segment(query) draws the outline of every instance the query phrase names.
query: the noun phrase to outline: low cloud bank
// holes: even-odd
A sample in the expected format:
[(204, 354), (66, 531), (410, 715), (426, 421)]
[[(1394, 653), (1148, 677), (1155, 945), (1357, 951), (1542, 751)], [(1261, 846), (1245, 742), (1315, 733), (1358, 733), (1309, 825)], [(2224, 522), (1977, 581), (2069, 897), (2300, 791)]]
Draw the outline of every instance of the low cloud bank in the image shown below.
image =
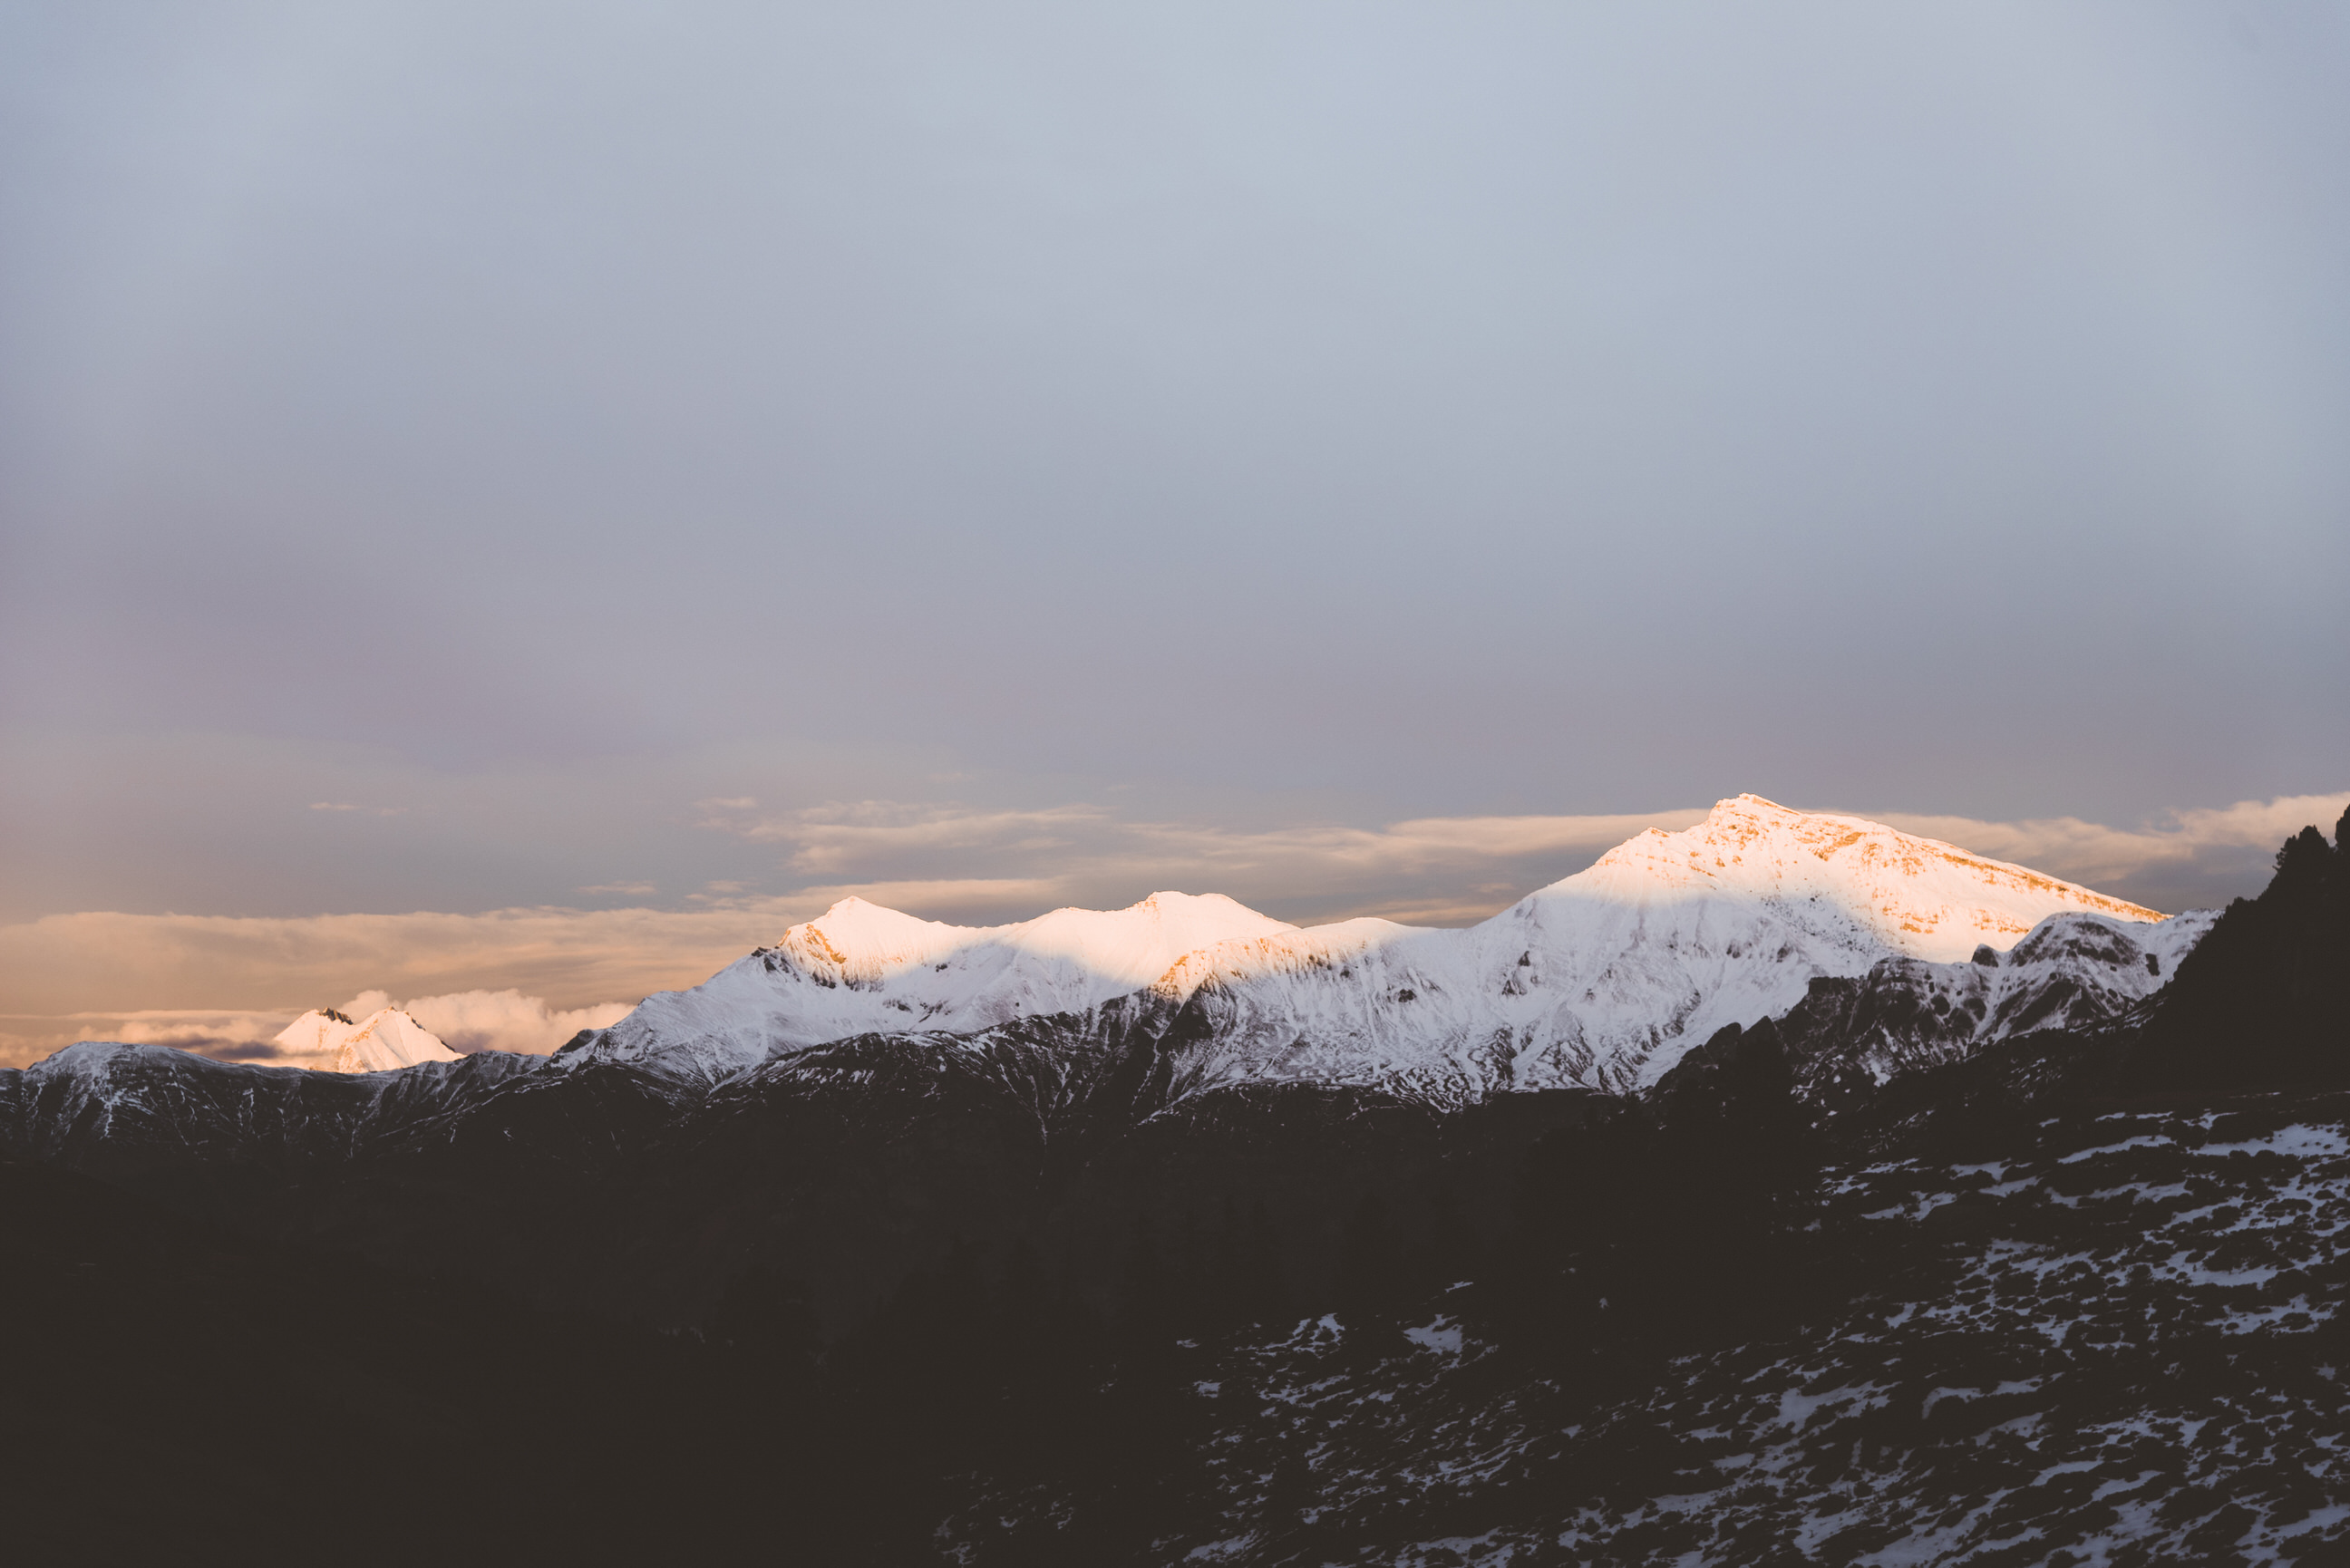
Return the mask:
[(2135, 828), (2117, 828), (2069, 817), (2003, 822), (1882, 812), (1876, 818), (1907, 832), (1941, 839), (1989, 857), (2027, 866), (2167, 911), (2224, 905), (2230, 898), (2254, 895), (2265, 885), (2273, 854), (2285, 839), (2312, 824), (2331, 836), (2350, 799), (2349, 793), (2282, 797), (2264, 802), (2241, 802), (2226, 807), (2177, 809)]
[[(0, 1020), (0, 1066), (25, 1066), (76, 1042), (92, 1039), (182, 1049), (223, 1060), (312, 1067), (327, 1065), (281, 1050), (275, 1038), (307, 1008), (277, 1011), (225, 1009), (152, 1009), (123, 1012), (87, 1012), (47, 1017), (19, 1014)], [(583, 1029), (605, 1027), (626, 1016), (633, 1003), (608, 1002), (570, 1009), (550, 1008), (544, 999), (509, 989), (422, 996), (398, 1003), (383, 990), (366, 991), (332, 1007), (346, 1016), (359, 1021), (388, 1006), (398, 1006), (461, 1054), (487, 1050), (548, 1054)]]
[(755, 845), (781, 846), (788, 871), (827, 880), (823, 893), (858, 895), (944, 919), (949, 909), (997, 919), (1023, 919), (1063, 903), (1118, 908), (1156, 889), (1221, 892), (1301, 924), (1374, 914), (1408, 923), (1460, 924), (1482, 919), (1648, 827), (1682, 829), (1704, 818), (1706, 808), (1690, 806), (1638, 814), (1410, 819), (1375, 828), (1318, 824), (1244, 829), (1197, 823), (1124, 820), (1107, 808), (1083, 804), (1023, 812), (871, 799), (773, 813), (750, 797), (702, 801), (700, 825)]
[[(463, 1054), (486, 1050), (541, 1054), (550, 1054), (582, 1030), (608, 1027), (628, 1014), (634, 1004), (609, 1002), (572, 1009), (551, 1009), (544, 999), (508, 989), (498, 991), (474, 991), (420, 998), (397, 1004), (454, 1051)], [(386, 992), (371, 990), (338, 1010), (357, 1020), (393, 1003)]]
[[(175, 1045), (218, 1056), (268, 1060), (267, 1040), (297, 1012), (334, 996), (355, 1016), (393, 996), (455, 1049), (551, 1050), (581, 1028), (607, 1024), (650, 992), (691, 985), (849, 894), (929, 918), (978, 924), (1026, 918), (1064, 904), (1118, 907), (1159, 888), (1225, 893), (1300, 924), (1371, 913), (1411, 923), (1461, 924), (1486, 917), (1648, 826), (1679, 829), (1701, 818), (1700, 807), (1619, 815), (1425, 818), (1368, 828), (1314, 826), (1242, 830), (1185, 823), (1128, 822), (1090, 805), (1021, 813), (871, 801), (783, 813), (738, 798), (702, 802), (702, 822), (822, 882), (784, 895), (743, 896), (735, 883), (713, 884), (680, 909), (511, 909), (475, 914), (332, 915), (281, 919), (77, 912), (0, 928), (0, 1064), (23, 1064), (78, 1038), (103, 1037)], [(2218, 905), (2264, 886), (2274, 847), (2307, 823), (2332, 830), (2350, 793), (2178, 810), (2131, 828), (2065, 817), (2010, 822), (1860, 810), (1864, 815), (2167, 911)]]

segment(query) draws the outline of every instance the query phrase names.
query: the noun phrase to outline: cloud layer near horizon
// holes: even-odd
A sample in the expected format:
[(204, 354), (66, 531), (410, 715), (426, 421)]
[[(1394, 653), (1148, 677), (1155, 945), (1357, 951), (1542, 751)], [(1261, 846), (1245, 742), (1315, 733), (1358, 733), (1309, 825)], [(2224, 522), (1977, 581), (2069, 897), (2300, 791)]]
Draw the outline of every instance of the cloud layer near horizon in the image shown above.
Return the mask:
[[(2241, 864), (2241, 851), (2265, 857), (2302, 827), (2314, 825), (2331, 835), (2350, 800), (2350, 794), (2314, 794), (2241, 802), (2226, 807), (2181, 809), (2136, 829), (2119, 829), (2067, 816), (2002, 824), (1956, 816), (1887, 813), (1877, 818), (1906, 832), (1950, 842), (1989, 857), (2031, 866), (2103, 890), (2164, 880), (2181, 887), (2192, 886), (2198, 867), (2216, 857)], [(2168, 898), (2159, 907), (2178, 909), (2212, 900)], [(2255, 893), (2258, 887), (2241, 887), (2231, 896)]]
[[(81, 1039), (168, 1046), (224, 1060), (322, 1068), (329, 1063), (279, 1049), (275, 1039), (303, 1010), (165, 1008), (0, 1019), (0, 1066), (23, 1066)], [(550, 1008), (544, 1000), (509, 989), (415, 997), (397, 1003), (382, 990), (363, 992), (333, 1008), (345, 1016), (359, 1021), (388, 1006), (399, 1006), (453, 1049), (464, 1054), (485, 1050), (547, 1054), (582, 1029), (603, 1027), (628, 1014), (633, 1004), (614, 1002), (568, 1010)]]
[[(1372, 830), (1324, 825), (1253, 832), (1172, 823), (1127, 823), (1097, 805), (1000, 812), (872, 802), (773, 815), (740, 798), (703, 803), (707, 825), (753, 844), (782, 846), (792, 868), (836, 878), (777, 896), (696, 895), (690, 908), (596, 909), (543, 907), (473, 913), (342, 914), (279, 919), (81, 912), (0, 928), (0, 1064), (22, 1064), (75, 1040), (100, 1035), (246, 1057), (302, 1008), (361, 992), (344, 1011), (409, 995), (408, 1009), (458, 1049), (549, 1050), (578, 1028), (608, 1022), (650, 992), (693, 983), (848, 895), (929, 917), (978, 924), (1027, 917), (1066, 903), (1115, 908), (1159, 888), (1224, 892), (1301, 924), (1371, 913), (1412, 923), (1461, 924), (1482, 919), (1647, 827), (1682, 828), (1704, 815), (1695, 808), (1620, 815), (1424, 818)], [(2331, 829), (2350, 800), (2348, 793), (2182, 810), (2130, 829), (2063, 818), (2003, 823), (1898, 813), (1852, 813), (2168, 909), (2257, 891), (2274, 846), (2307, 823)], [(957, 874), (924, 879), (910, 873), (924, 862), (952, 863)], [(2150, 895), (2199, 887), (2218, 895), (2189, 899)]]

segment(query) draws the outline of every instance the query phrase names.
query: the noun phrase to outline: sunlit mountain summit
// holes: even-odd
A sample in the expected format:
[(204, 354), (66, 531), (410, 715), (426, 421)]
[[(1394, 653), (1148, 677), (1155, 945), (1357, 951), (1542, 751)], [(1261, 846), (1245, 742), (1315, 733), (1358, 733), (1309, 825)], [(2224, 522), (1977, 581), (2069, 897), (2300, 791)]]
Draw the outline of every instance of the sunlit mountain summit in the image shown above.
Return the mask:
[(576, 1040), (558, 1058), (565, 1068), (626, 1064), (681, 1085), (710, 1086), (775, 1058), (871, 1033), (964, 1038), (1025, 1019), (1063, 1016), (1074, 1035), (1099, 1029), (1104, 1007), (1188, 1011), (1183, 1082), (1195, 1087), (1253, 1078), (1402, 1083), (1449, 1099), (1518, 1087), (1632, 1087), (1656, 1080), (1689, 1047), (1730, 1023), (1750, 1024), (1794, 1007), (1816, 980), (1861, 977), (1886, 961), (1951, 965), (2012, 949), (2048, 920), (2087, 921), (2109, 931), (2106, 994), (2120, 1007), (2141, 997), (2206, 929), (2204, 916), (2171, 918), (2067, 882), (1859, 818), (1808, 814), (1742, 794), (1680, 834), (1649, 830), (1474, 928), (1439, 930), (1369, 918), (1298, 929), (1219, 896), (1159, 892), (1121, 911), (1063, 909), (1018, 924), (971, 929), (920, 919), (850, 898), (691, 991), (658, 994), (612, 1028)]

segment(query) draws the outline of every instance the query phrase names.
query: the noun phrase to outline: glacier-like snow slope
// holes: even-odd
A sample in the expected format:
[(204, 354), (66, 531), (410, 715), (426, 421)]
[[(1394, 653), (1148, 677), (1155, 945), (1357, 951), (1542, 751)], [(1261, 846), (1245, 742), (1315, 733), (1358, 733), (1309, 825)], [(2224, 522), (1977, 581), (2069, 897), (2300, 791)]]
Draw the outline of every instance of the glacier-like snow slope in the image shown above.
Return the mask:
[(357, 1023), (333, 1011), (314, 1010), (302, 1015), (274, 1039), (283, 1064), (348, 1074), (396, 1070), (421, 1063), (455, 1061), (459, 1055), (404, 1011), (387, 1007)]
[(866, 1033), (962, 1034), (1025, 1016), (1079, 1012), (1140, 990), (1205, 1016), (1203, 1082), (1260, 1077), (1403, 1082), (1448, 1096), (1576, 1083), (1624, 1087), (1652, 1082), (1688, 1047), (1728, 1023), (1751, 1023), (1794, 1006), (1815, 976), (1860, 976), (1890, 956), (1939, 962), (2011, 946), (2051, 915), (2085, 911), (2120, 923), (2159, 922), (2159, 913), (1862, 819), (1804, 814), (1742, 794), (1685, 833), (1648, 832), (1482, 924), (1464, 930), (1415, 929), (1367, 919), (1300, 930), (1222, 898), (1160, 893), (1121, 911), (1059, 910), (1025, 924), (972, 929), (920, 920), (851, 898), (689, 992), (661, 993), (557, 1063), (626, 1062), (681, 1081), (712, 1083), (779, 1054)]

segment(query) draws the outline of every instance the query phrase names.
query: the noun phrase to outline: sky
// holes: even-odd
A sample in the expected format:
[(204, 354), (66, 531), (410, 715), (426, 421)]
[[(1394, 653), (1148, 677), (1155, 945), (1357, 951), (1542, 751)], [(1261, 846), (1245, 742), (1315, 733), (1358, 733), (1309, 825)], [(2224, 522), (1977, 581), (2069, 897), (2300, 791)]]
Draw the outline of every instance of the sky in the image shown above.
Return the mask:
[(2169, 909), (2257, 892), (2276, 841), (2350, 796), (2350, 18), (2332, 4), (1525, 5), (121, 5), (18, 0), (0, 18), (0, 1065), (89, 1032), (232, 1045), (273, 1018), (374, 992), (511, 1015), (515, 1040), (701, 975), (849, 891), (935, 918), (992, 921), (1171, 888), (1227, 892), (1284, 919), (1476, 919), (1648, 826), (1681, 826), (1737, 792), (1887, 820)]

